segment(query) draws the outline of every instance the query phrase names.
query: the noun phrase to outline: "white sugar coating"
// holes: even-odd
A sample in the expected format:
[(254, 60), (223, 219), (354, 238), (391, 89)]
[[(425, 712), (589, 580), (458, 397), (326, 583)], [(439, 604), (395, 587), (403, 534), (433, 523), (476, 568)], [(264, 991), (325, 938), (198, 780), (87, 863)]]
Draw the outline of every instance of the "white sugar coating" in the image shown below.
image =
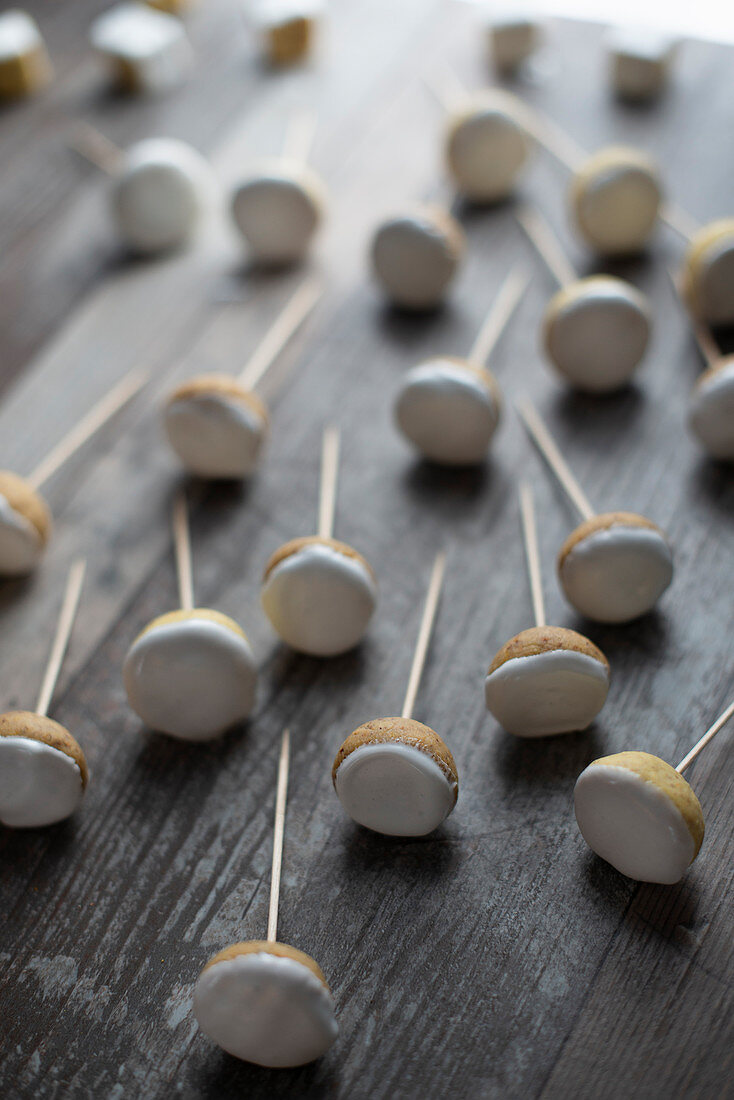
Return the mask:
[(496, 91), (475, 96), (465, 111), (459, 112), (450, 123), (446, 146), (446, 155), (450, 171), (456, 185), (467, 198), (477, 202), (494, 202), (506, 198), (513, 192), (529, 155), (529, 139), (512, 98)]
[(689, 404), (688, 421), (692, 431), (709, 455), (718, 460), (734, 461), (734, 356), (701, 377), (692, 392)]
[(650, 331), (650, 314), (645, 298), (630, 285), (613, 277), (595, 276), (578, 282), (557, 293), (549, 304), (544, 321), (544, 336), (547, 352), (553, 363), (570, 384), (580, 390), (593, 393), (611, 392), (627, 384), (647, 349)]
[(490, 387), (478, 374), (476, 368), (448, 358), (436, 358), (423, 363), (409, 371), (398, 394), (395, 407), (396, 421), (401, 431), (423, 456), (432, 461), (448, 465), (465, 465), (483, 462), (500, 417), (500, 408)]
[(694, 859), (696, 850), (692, 835), (678, 806), (657, 784), (626, 767), (593, 762), (583, 771), (577, 781), (574, 794), (575, 815), (582, 835), (591, 849), (623, 874), (639, 881), (667, 884), (678, 882)]
[(0, 737), (0, 823), (17, 828), (31, 828), (47, 826), (63, 820), (75, 812), (84, 796), (81, 769), (70, 755), (39, 740), (21, 736)]
[(234, 396), (214, 391), (192, 394), (172, 400), (164, 410), (164, 425), (169, 443), (189, 473), (204, 478), (241, 478), (249, 476), (257, 466), (262, 446), (267, 434), (267, 423), (256, 411)]
[(0, 494), (0, 576), (23, 576), (35, 570), (43, 554), (44, 545), (36, 527), (23, 515), (14, 509), (4, 495)]
[(296, 19), (302, 18), (309, 20), (318, 19), (324, 12), (324, 3), (320, 0), (263, 0), (253, 6), (252, 19), (261, 30), (283, 26)]
[(342, 806), (354, 821), (374, 831), (390, 836), (420, 836), (433, 832), (453, 810), (456, 800), (457, 783), (449, 778), (430, 755), (410, 745), (392, 741), (385, 743), (367, 744), (359, 746), (346, 756), (335, 774), (335, 789)]
[(485, 678), (485, 700), (488, 709), (507, 732), (523, 737), (532, 738), (585, 730), (603, 707), (609, 689), (609, 670), (603, 663), (590, 655), (566, 649), (557, 649), (507, 660)]
[(304, 546), (282, 560), (270, 571), (263, 584), (261, 596), (262, 605), (273, 627), (283, 641), (298, 651), (312, 656), (327, 657), (344, 653), (359, 644), (366, 631), (377, 602), (377, 586), (370, 572), (360, 560), (340, 552), (328, 545), (310, 543)]
[(179, 85), (190, 69), (192, 62), (192, 51), (182, 22), (173, 16), (138, 3), (121, 3), (105, 12), (93, 22), (90, 33), (91, 44), (99, 52), (128, 67), (134, 84), (139, 90), (153, 92), (166, 91)]
[(234, 191), (232, 199), (232, 216), (254, 259), (259, 262), (277, 264), (295, 262), (303, 257), (322, 219), (326, 200), (324, 188), (318, 176), (309, 167), (285, 159), (262, 162)]
[(611, 150), (609, 161), (583, 175), (575, 192), (574, 210), (579, 230), (591, 246), (601, 252), (610, 255), (635, 253), (644, 247), (656, 225), (662, 194), (657, 174), (651, 166), (633, 156), (627, 158), (621, 149), (615, 161)]
[(660, 530), (640, 526), (617, 524), (591, 533), (571, 548), (559, 570), (560, 581), (567, 599), (582, 615), (599, 622), (618, 623), (630, 621), (650, 611), (673, 579), (673, 562), (671, 548)]
[(173, 139), (153, 138), (138, 142), (127, 151), (122, 169), (112, 184), (111, 197), (112, 212), (119, 235), (130, 248), (139, 253), (155, 253), (180, 247), (189, 241), (215, 191), (214, 178), (206, 160), (188, 144)]
[(0, 62), (20, 57), (42, 46), (42, 39), (37, 25), (34, 19), (24, 11), (17, 9), (11, 9), (0, 13)]
[(376, 229), (371, 246), (371, 266), (376, 279), (391, 300), (399, 306), (416, 309), (432, 309), (442, 302), (454, 278), (463, 254), (463, 232), (448, 214), (435, 215), (430, 209), (418, 209), (389, 218)]
[(208, 1037), (233, 1056), (265, 1067), (276, 1068), (304, 1065), (320, 1057), (331, 1047), (338, 1035), (333, 999), (328, 989), (310, 969), (297, 960), (263, 951), (239, 955), (215, 963), (203, 971), (197, 981), (194, 992), (194, 1012), (200, 1028)]
[(540, 40), (540, 26), (533, 12), (516, 7), (498, 8), (493, 5), (491, 11), (491, 22), (488, 28), (490, 56), (495, 67), (502, 73), (512, 73), (534, 52)]
[(152, 627), (137, 638), (128, 652), (123, 667), (123, 679), (130, 705), (144, 723), (152, 729), (188, 741), (208, 741), (249, 716), (253, 707), (258, 670), (251, 648), (246, 638), (223, 622), (193, 615), (189, 617), (166, 621)]
[(609, 29), (606, 40), (613, 88), (622, 97), (641, 101), (657, 97), (666, 85), (676, 44), (674, 39), (652, 28), (625, 27)]
[(697, 312), (702, 319), (713, 325), (727, 325), (734, 324), (734, 227), (731, 232), (719, 234), (702, 252), (696, 266), (696, 276), (694, 282), (694, 290), (697, 306)]

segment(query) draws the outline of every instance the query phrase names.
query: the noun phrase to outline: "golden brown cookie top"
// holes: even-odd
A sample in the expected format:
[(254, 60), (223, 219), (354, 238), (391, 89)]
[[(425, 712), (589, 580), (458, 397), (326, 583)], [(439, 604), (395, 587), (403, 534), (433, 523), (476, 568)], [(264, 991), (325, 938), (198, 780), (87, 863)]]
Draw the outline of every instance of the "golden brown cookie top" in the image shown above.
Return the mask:
[(180, 385), (172, 391), (167, 401), (169, 408), (174, 402), (209, 396), (229, 398), (245, 406), (266, 423), (269, 419), (266, 406), (256, 393), (241, 385), (236, 378), (223, 374), (206, 374), (193, 377)]
[(336, 755), (332, 769), (332, 781), (336, 782), (336, 773), (347, 756), (360, 747), (395, 742), (414, 748), (431, 757), (455, 788), (455, 802), (458, 795), (458, 773), (452, 753), (441, 737), (429, 727), (412, 719), (397, 717), (388, 717), (374, 720), (361, 725), (347, 737)]
[(637, 527), (656, 531), (665, 539), (664, 533), (654, 522), (639, 514), (622, 511), (615, 511), (595, 516), (581, 523), (568, 537), (562, 546), (558, 558), (558, 568), (562, 567), (566, 558), (572, 549), (582, 541), (597, 532), (615, 527)]
[(287, 542), (277, 549), (271, 556), (266, 566), (263, 577), (263, 583), (267, 580), (272, 571), (286, 559), (308, 546), (317, 545), (324, 545), (345, 556), (361, 563), (376, 583), (376, 578), (372, 568), (364, 557), (348, 544), (331, 538), (326, 538), (317, 535), (298, 537)]
[(560, 627), (544, 626), (530, 628), (519, 633), (503, 645), (494, 658), (488, 670), (488, 676), (509, 660), (537, 655), (546, 652), (566, 650), (586, 655), (600, 662), (609, 671), (608, 660), (600, 649), (586, 637), (575, 631)]
[(203, 968), (202, 973), (221, 962), (229, 961), (242, 955), (265, 953), (284, 958), (290, 958), (308, 968), (329, 991), (329, 987), (320, 968), (313, 958), (304, 952), (289, 945), (274, 941), (254, 940), (236, 943), (225, 948), (212, 957)]
[(25, 479), (9, 471), (0, 471), (0, 494), (5, 498), (12, 509), (32, 524), (38, 533), (41, 543), (45, 546), (50, 536), (52, 525), (51, 514), (44, 500)]
[(134, 643), (155, 628), (175, 622), (184, 622), (192, 619), (210, 621), (229, 629), (233, 631), (238, 635), (246, 639), (246, 635), (240, 626), (228, 616), (216, 610), (205, 608), (196, 608), (192, 609), (181, 609), (166, 613), (151, 620), (137, 636)]

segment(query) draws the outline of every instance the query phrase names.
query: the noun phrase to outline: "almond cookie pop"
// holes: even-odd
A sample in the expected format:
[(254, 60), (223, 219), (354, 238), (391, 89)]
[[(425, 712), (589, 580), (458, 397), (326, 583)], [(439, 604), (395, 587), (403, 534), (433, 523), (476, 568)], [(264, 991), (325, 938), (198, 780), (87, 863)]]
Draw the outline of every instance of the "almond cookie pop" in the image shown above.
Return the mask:
[(608, 693), (610, 675), (608, 659), (589, 639), (572, 630), (548, 626), (546, 622), (532, 491), (524, 482), (520, 489), (521, 516), (535, 621), (535, 626), (511, 638), (495, 655), (485, 680), (485, 697), (487, 708), (508, 732), (520, 737), (533, 738), (571, 732), (586, 729), (602, 709)]
[(56, 631), (35, 710), (31, 712), (15, 711), (0, 715), (0, 823), (15, 828), (35, 828), (54, 824), (67, 818), (78, 808), (88, 783), (88, 767), (81, 747), (68, 730), (47, 716), (75, 619), (85, 572), (85, 561), (77, 561), (70, 569)]
[(449, 211), (436, 204), (418, 203), (391, 215), (380, 223), (374, 233), (370, 248), (370, 262), (374, 278), (391, 302), (401, 308), (417, 311), (433, 310), (443, 302), (462, 262), (466, 249), (465, 235), (459, 223)]
[(414, 707), (435, 620), (445, 567), (445, 554), (439, 553), (434, 563), (401, 716), (372, 720), (358, 727), (343, 743), (334, 760), (332, 778), (336, 794), (346, 811), (355, 822), (372, 830), (389, 836), (420, 836), (433, 832), (452, 811), (458, 798), (458, 772), (451, 752), (441, 737), (433, 730), (412, 718)]
[(336, 428), (326, 428), (323, 437), (318, 532), (315, 536), (299, 537), (284, 544), (272, 555), (266, 567), (261, 590), (262, 606), (275, 631), (285, 643), (301, 653), (319, 657), (336, 656), (354, 648), (363, 638), (377, 602), (377, 583), (374, 573), (365, 558), (350, 546), (333, 538), (339, 454), (339, 434)]
[(574, 802), (576, 819), (583, 838), (593, 851), (623, 874), (639, 881), (667, 884), (678, 883), (698, 854), (704, 837), (704, 819), (699, 801), (683, 774), (702, 750), (734, 714), (732, 702), (675, 769), (656, 756), (645, 752), (625, 751), (593, 761), (580, 775), (575, 785)]
[(584, 520), (567, 538), (558, 555), (558, 574), (565, 596), (581, 615), (600, 622), (621, 623), (630, 621), (650, 611), (671, 582), (673, 574), (672, 550), (664, 533), (655, 523), (643, 516), (628, 512), (595, 513), (533, 406), (525, 400), (518, 409), (527, 430), (572, 503)]
[(130, 706), (148, 727), (185, 741), (209, 741), (249, 716), (253, 707), (257, 677), (257, 665), (247, 637), (236, 622), (218, 611), (194, 607), (191, 549), (185, 495), (182, 490), (176, 497), (173, 512), (173, 530), (179, 589), (180, 609), (160, 616), (151, 621), (131, 645), (123, 664), (123, 679)]
[(214, 1042), (234, 1057), (269, 1068), (299, 1067), (320, 1057), (332, 1046), (338, 1035), (333, 998), (319, 965), (303, 951), (277, 941), (277, 929), (290, 748), (289, 731), (285, 730), (282, 739), (278, 773), (267, 939), (234, 943), (211, 958), (198, 977), (194, 991), (193, 1008), (199, 1027)]

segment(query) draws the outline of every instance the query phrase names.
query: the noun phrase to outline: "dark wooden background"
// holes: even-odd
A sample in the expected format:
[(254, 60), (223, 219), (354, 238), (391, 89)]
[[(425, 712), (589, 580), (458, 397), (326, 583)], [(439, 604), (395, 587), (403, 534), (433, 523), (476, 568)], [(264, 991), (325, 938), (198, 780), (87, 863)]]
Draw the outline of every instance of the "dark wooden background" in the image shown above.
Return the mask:
[[(334, 3), (327, 41), (312, 67), (276, 76), (260, 70), (235, 0), (206, 0), (189, 20), (200, 66), (185, 90), (164, 100), (132, 101), (111, 95), (84, 39), (100, 0), (30, 1), (51, 46), (59, 77), (47, 94), (0, 115), (0, 464), (24, 473), (107, 387), (138, 362), (155, 365), (154, 385), (48, 485), (58, 530), (40, 574), (0, 588), (0, 696), (3, 708), (32, 707), (70, 559), (88, 555), (89, 578), (53, 713), (80, 739), (93, 777), (83, 808), (70, 823), (40, 832), (0, 832), (0, 1093), (5, 1097), (332, 1097), (336, 1098), (717, 1097), (734, 1094), (733, 779), (732, 730), (723, 733), (690, 773), (708, 820), (702, 855), (678, 887), (636, 886), (590, 855), (577, 832), (570, 803), (575, 776), (601, 753), (637, 747), (676, 761), (734, 693), (732, 614), (733, 485), (731, 472), (704, 461), (682, 425), (686, 399), (701, 366), (664, 270), (682, 253), (676, 236), (661, 230), (648, 259), (623, 269), (655, 302), (654, 342), (636, 386), (603, 401), (572, 396), (552, 378), (538, 356), (537, 323), (553, 286), (506, 209), (460, 211), (470, 237), (469, 257), (449, 306), (433, 317), (409, 318), (384, 307), (366, 275), (364, 257), (371, 226), (393, 207), (421, 195), (449, 195), (439, 176), (440, 111), (421, 82), (447, 58), (471, 87), (486, 79), (472, 9), (421, 0)], [(306, 103), (320, 110), (314, 161), (332, 187), (332, 213), (312, 263), (328, 280), (326, 301), (283, 359), (293, 374), (276, 401), (272, 443), (262, 470), (249, 486), (195, 490), (192, 520), (197, 598), (244, 623), (263, 666), (254, 720), (215, 744), (189, 747), (144, 731), (126, 704), (120, 672), (126, 648), (147, 619), (176, 605), (167, 511), (180, 476), (162, 440), (157, 413), (162, 394), (197, 368), (237, 369), (304, 273), (267, 278), (245, 270), (237, 240), (223, 219), (212, 224), (191, 252), (164, 262), (134, 263), (120, 253), (104, 216), (104, 181), (64, 146), (69, 125), (82, 116), (122, 144), (151, 133), (184, 136), (209, 153), (225, 187), (256, 154), (276, 150), (290, 110)], [(553, 557), (574, 519), (508, 410), (490, 462), (476, 472), (445, 472), (416, 463), (390, 424), (393, 393), (407, 367), (434, 352), (464, 353), (508, 268), (522, 256), (534, 270), (533, 285), (493, 363), (508, 397), (532, 393), (595, 503), (646, 512), (669, 532), (676, 546), (676, 579), (657, 612), (628, 628), (580, 625), (563, 602), (553, 576)], [(589, 148), (617, 138), (638, 142), (660, 157), (673, 196), (699, 220), (732, 213), (734, 79), (730, 49), (686, 42), (669, 96), (647, 111), (624, 110), (607, 97), (599, 29), (558, 23), (522, 95), (549, 111)], [(206, 958), (226, 944), (265, 933), (277, 741), (286, 722), (294, 736), (279, 935), (318, 959), (334, 990), (342, 1035), (322, 1062), (299, 1070), (268, 1072), (229, 1059), (199, 1034), (189, 1009), (193, 983)], [(458, 807), (442, 829), (426, 839), (402, 843), (356, 829), (331, 791), (330, 764), (339, 742), (359, 723), (399, 708), (431, 559), (442, 545), (450, 555), (445, 591), (416, 714), (447, 738), (462, 775)], [(495, 649), (531, 620), (515, 502), (521, 472), (536, 485), (549, 619), (585, 630), (612, 660), (613, 684), (602, 719), (586, 734), (526, 743), (501, 733), (484, 710), (482, 678)], [(337, 534), (365, 552), (381, 580), (380, 610), (360, 651), (329, 663), (297, 657), (277, 645), (257, 604), (260, 570), (278, 543), (314, 528), (320, 431), (329, 418), (344, 428)], [(523, 188), (551, 217), (582, 270), (589, 262), (564, 225), (564, 172), (539, 154)]]

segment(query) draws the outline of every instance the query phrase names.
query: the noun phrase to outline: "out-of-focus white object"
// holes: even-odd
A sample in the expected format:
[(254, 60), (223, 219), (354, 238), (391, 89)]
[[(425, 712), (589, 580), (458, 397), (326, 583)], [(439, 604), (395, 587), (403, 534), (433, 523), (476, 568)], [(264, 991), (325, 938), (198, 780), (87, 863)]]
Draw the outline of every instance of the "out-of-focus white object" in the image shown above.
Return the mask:
[(284, 66), (300, 62), (311, 53), (318, 31), (324, 7), (321, 0), (261, 0), (254, 10), (253, 19), (260, 37), (261, 52), (272, 66)]
[(44, 42), (35, 20), (24, 11), (14, 9), (0, 13), (0, 98), (19, 98), (33, 94), (48, 83), (52, 75), (52, 69)]
[(90, 31), (90, 40), (94, 49), (108, 60), (115, 80), (125, 89), (132, 92), (152, 93), (166, 91), (179, 86), (187, 76), (192, 66), (192, 51), (183, 24), (179, 19), (140, 3), (131, 2), (116, 5), (95, 20)]
[(485, 21), (489, 54), (492, 64), (501, 75), (512, 75), (537, 48), (542, 38), (542, 30), (534, 12), (515, 5), (501, 6), (489, 5), (485, 12)]

